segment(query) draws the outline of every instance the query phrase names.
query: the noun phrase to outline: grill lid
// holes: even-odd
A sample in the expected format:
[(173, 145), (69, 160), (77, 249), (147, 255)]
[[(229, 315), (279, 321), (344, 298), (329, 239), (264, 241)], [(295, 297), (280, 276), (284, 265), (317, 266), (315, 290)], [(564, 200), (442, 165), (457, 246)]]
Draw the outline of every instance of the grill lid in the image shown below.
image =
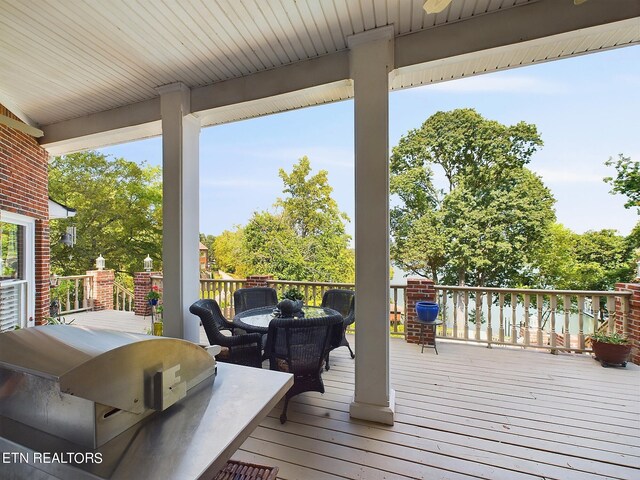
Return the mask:
[(186, 391), (213, 374), (215, 370), (215, 361), (204, 349), (188, 341), (170, 338), (150, 336), (64, 325), (48, 325), (4, 333), (0, 335), (0, 367), (50, 379), (59, 383), (61, 392), (134, 413), (140, 413), (149, 408), (162, 410), (185, 395)]

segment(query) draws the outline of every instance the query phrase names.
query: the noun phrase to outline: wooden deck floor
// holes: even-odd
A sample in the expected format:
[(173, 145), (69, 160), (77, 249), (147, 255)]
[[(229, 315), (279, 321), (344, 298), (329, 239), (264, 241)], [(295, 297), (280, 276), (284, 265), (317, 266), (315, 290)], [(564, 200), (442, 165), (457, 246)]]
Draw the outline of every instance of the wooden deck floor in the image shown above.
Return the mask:
[(476, 346), (438, 341), (439, 356), (430, 349), (421, 354), (418, 346), (391, 339), (391, 382), (396, 391), (396, 424), (390, 427), (349, 419), (348, 410), (353, 393), (354, 365), (345, 347), (332, 354), (332, 369), (324, 374), (326, 394), (304, 393), (291, 401), (286, 425), (279, 424), (280, 405), (273, 411), (234, 455), (235, 459), (279, 466), (281, 479), (465, 479), (477, 478), (503, 480), (557, 479), (561, 480), (640, 479), (640, 368), (631, 364), (626, 368), (603, 368), (590, 357)]

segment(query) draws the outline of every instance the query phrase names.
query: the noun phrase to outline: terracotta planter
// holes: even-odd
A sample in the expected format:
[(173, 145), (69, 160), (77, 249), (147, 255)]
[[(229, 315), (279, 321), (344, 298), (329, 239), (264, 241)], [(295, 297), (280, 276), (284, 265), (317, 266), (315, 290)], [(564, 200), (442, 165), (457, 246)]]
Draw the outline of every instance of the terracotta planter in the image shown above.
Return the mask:
[(610, 365), (618, 365), (625, 366), (631, 350), (631, 344), (616, 344), (600, 342), (593, 340), (592, 343), (592, 347), (596, 360), (599, 360), (602, 366), (606, 367)]

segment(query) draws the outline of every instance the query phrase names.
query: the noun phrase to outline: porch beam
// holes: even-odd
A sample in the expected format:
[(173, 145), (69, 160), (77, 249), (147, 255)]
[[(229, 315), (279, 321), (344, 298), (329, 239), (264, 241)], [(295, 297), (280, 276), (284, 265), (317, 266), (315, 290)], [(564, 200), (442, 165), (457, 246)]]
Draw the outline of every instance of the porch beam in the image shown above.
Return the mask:
[[(349, 78), (348, 52), (344, 51), (288, 65), (278, 68), (193, 89), (190, 92), (191, 113), (199, 114), (222, 107), (301, 91), (309, 88), (341, 81)], [(124, 142), (160, 134), (160, 97), (81, 117), (47, 125), (41, 127), (45, 134), (39, 144), (54, 154), (67, 153), (72, 151)], [(98, 135), (111, 134), (112, 138)]]
[(640, 26), (640, 3), (636, 0), (619, 0), (613, 2), (606, 0), (592, 0), (577, 6), (570, 1), (540, 0), (513, 8), (510, 8), (437, 27), (398, 37), (395, 41), (395, 64), (398, 69), (481, 51), (518, 44), (566, 33), (633, 19)]
[[(636, 22), (640, 29), (640, 3), (636, 0), (616, 0), (614, 9), (608, 0), (591, 0), (576, 7), (571, 1), (541, 0), (523, 5), (397, 37), (395, 41), (395, 65), (397, 69), (428, 68), (432, 62), (448, 61), (491, 49), (510, 48), (526, 48), (528, 44), (546, 38), (596, 28), (593, 33), (598, 34), (597, 27), (610, 28), (617, 22)], [(192, 114), (209, 114), (216, 109), (300, 91), (349, 79), (349, 51), (341, 51), (250, 75), (196, 88), (191, 91)], [(160, 98), (152, 99), (40, 127), (46, 133), (39, 143), (54, 154), (134, 140), (159, 134)]]
[(350, 406), (351, 417), (392, 425), (394, 421), (394, 392), (390, 389), (389, 376), (389, 176), (388, 149), (388, 106), (389, 74), (393, 68), (393, 27), (384, 27), (349, 37), (351, 77), (354, 83), (355, 143), (355, 224), (356, 304), (355, 309), (357, 317), (354, 399)]
[(189, 306), (199, 298), (199, 177), (199, 144), (200, 122), (190, 111), (190, 91), (183, 83), (175, 83), (158, 89), (161, 101), (162, 123), (163, 173), (163, 304), (164, 332), (167, 336), (199, 342), (199, 320), (189, 312)]

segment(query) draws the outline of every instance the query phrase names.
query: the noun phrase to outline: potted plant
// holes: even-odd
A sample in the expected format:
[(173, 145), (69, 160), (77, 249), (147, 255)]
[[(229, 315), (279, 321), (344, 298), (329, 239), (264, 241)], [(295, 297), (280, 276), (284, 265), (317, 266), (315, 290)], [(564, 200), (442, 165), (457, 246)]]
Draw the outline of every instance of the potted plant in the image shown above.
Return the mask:
[(148, 301), (149, 305), (153, 306), (157, 305), (160, 298), (160, 294), (158, 285), (153, 285), (151, 290), (147, 293), (146, 298)]
[(291, 300), (294, 304), (294, 310), (301, 310), (303, 306), (304, 296), (302, 292), (296, 287), (292, 287), (285, 291), (284, 291), (283, 295), (282, 300)]
[(599, 361), (603, 367), (607, 367), (611, 365), (620, 365), (625, 367), (631, 350), (631, 345), (626, 337), (616, 332), (608, 334), (606, 333), (595, 333), (590, 336), (595, 359)]

